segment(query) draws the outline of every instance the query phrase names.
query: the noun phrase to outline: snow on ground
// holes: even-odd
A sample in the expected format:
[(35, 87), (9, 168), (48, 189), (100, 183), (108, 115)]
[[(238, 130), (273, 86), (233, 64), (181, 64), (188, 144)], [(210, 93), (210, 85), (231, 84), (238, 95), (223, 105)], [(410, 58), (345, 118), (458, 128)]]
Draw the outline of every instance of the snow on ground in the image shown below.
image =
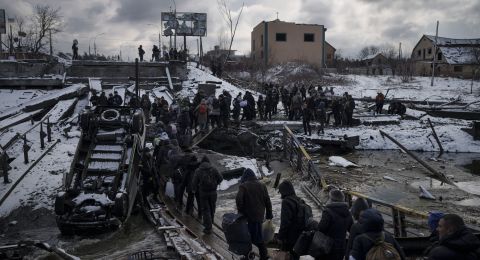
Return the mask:
[[(183, 97), (188, 97), (192, 100), (197, 91), (198, 83), (204, 83), (205, 81), (209, 81), (222, 82), (221, 87), (216, 89), (215, 97), (222, 94), (223, 90), (227, 90), (234, 99), (239, 93), (244, 94), (248, 89), (233, 85), (230, 83), (214, 76), (209, 73), (199, 69), (194, 66), (188, 65), (187, 68), (189, 72), (187, 81), (183, 82), (183, 86), (182, 91), (179, 92), (179, 95)], [(249, 90), (256, 98), (259, 94), (259, 93), (251, 90)]]
[[(479, 100), (480, 96), (480, 82), (474, 82), (474, 93), (470, 95), (470, 80), (466, 80), (454, 78), (435, 78), (434, 86), (430, 86), (431, 78), (427, 77), (414, 77), (412, 81), (407, 83), (403, 83), (400, 77), (382, 76), (350, 75), (341, 75), (354, 82), (352, 85), (333, 85), (335, 93), (339, 95), (345, 92), (349, 92), (354, 97), (369, 97), (374, 98), (379, 90), (386, 94), (386, 99), (405, 99), (421, 101), (425, 100), (432, 101), (450, 101), (459, 98), (463, 102), (467, 103)], [(329, 76), (337, 77), (339, 75), (333, 74)]]

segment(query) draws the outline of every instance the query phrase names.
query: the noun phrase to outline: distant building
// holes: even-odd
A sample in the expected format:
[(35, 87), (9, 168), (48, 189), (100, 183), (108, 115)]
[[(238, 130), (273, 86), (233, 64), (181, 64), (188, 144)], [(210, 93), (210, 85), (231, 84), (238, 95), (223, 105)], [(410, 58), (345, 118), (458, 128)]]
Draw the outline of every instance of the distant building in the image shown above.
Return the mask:
[[(325, 66), (326, 54), (325, 33), (326, 29), (323, 25), (311, 24), (299, 24), (281, 21), (277, 19), (269, 22), (263, 21), (255, 26), (251, 34), (251, 56), (253, 60), (261, 62), (266, 65), (270, 65), (295, 61), (299, 61), (323, 67)], [(332, 62), (334, 57), (334, 48), (333, 47)]]
[(206, 58), (210, 60), (220, 59), (224, 60), (230, 52), (229, 59), (229, 60), (233, 60), (238, 57), (235, 54), (236, 50), (221, 49), (220, 50), (220, 46), (216, 45), (215, 45), (213, 50), (208, 51), (205, 55)]
[(388, 64), (388, 59), (381, 53), (376, 53), (378, 54), (373, 54), (366, 57), (361, 60), (363, 64), (366, 68), (366, 74), (369, 75), (378, 75), (391, 74), (391, 72), (390, 68)]
[(456, 39), (441, 37), (437, 37), (437, 45), (438, 47), (436, 55), (434, 54), (435, 50), (435, 36), (427, 35), (423, 35), (412, 51), (411, 58), (415, 66), (414, 68), (417, 75), (427, 76), (432, 74), (432, 66), (433, 58), (435, 58), (435, 74), (442, 76), (454, 76), (467, 78), (472, 77), (475, 67), (479, 66), (480, 54), (480, 39)]

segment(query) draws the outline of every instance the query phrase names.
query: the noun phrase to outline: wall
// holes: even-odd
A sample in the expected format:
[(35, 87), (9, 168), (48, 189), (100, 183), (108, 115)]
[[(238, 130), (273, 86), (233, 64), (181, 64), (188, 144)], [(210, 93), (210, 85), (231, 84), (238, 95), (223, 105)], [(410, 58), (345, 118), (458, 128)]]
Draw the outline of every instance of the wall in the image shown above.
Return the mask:
[(62, 74), (66, 71), (62, 64), (54, 63), (49, 63), (44, 61), (38, 62), (35, 61), (27, 62), (11, 61), (5, 60), (0, 60), (0, 78), (17, 77), (40, 77), (46, 74)]

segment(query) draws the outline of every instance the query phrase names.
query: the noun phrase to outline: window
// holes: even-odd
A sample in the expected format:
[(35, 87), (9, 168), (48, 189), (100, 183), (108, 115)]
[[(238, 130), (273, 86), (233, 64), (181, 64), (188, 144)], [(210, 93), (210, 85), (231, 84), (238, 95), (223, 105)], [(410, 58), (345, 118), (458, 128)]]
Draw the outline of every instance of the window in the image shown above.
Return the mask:
[(417, 52), (417, 56), (420, 57), (421, 55), (421, 50), (418, 50)]
[(286, 33), (276, 33), (276, 41), (280, 41), (285, 42), (287, 41), (287, 37)]
[(261, 38), (260, 47), (263, 47), (263, 35), (262, 33)]
[(314, 34), (309, 33), (305, 33), (304, 36), (304, 42), (314, 42)]
[(463, 70), (463, 66), (454, 66), (454, 72), (462, 72)]
[(428, 54), (431, 55), (432, 53), (432, 48), (429, 48), (428, 50)]
[(442, 53), (441, 52), (437, 54), (437, 60), (442, 60)]

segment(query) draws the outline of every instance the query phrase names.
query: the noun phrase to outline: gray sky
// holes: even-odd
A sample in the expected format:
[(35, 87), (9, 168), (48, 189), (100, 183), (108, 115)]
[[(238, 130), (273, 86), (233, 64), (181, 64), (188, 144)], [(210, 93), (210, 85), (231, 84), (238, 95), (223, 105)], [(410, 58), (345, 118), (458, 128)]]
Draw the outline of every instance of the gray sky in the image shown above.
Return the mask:
[[(440, 20), (439, 36), (456, 38), (480, 38), (480, 0), (338, 0), (334, 1), (318, 0), (225, 0), (232, 10), (232, 14), (236, 17), (243, 1), (245, 5), (238, 28), (233, 48), (247, 55), (250, 51), (250, 35), (254, 26), (264, 20), (275, 20), (277, 11), (280, 20), (291, 22), (323, 24), (327, 27), (326, 39), (344, 56), (356, 57), (362, 47), (373, 44), (390, 44), (397, 46), (401, 41), (404, 55), (410, 54), (413, 47), (423, 34), (435, 34), (435, 21)], [(36, 4), (48, 4), (54, 7), (60, 7), (64, 22), (64, 31), (55, 38), (55, 51), (71, 52), (72, 39), (78, 39), (79, 43), (80, 53), (87, 52), (90, 43), (93, 52), (93, 40), (98, 34), (105, 33), (96, 38), (97, 51), (109, 55), (119, 54), (121, 48), (124, 58), (128, 56), (132, 59), (136, 56), (136, 49), (140, 43), (146, 48), (148, 58), (153, 44), (158, 44), (158, 33), (160, 29), (160, 13), (174, 8), (173, 0), (0, 0), (0, 8), (6, 9), (7, 17), (29, 16)], [(176, 9), (180, 12), (206, 12), (208, 16), (208, 34), (204, 42), (204, 52), (210, 49), (219, 42), (220, 35), (225, 35), (225, 23), (219, 12), (217, 0), (176, 0)], [(192, 53), (197, 53), (196, 39), (191, 38), (186, 42)], [(167, 37), (161, 37), (164, 44), (168, 42)], [(183, 39), (178, 38), (178, 44), (183, 43)]]

